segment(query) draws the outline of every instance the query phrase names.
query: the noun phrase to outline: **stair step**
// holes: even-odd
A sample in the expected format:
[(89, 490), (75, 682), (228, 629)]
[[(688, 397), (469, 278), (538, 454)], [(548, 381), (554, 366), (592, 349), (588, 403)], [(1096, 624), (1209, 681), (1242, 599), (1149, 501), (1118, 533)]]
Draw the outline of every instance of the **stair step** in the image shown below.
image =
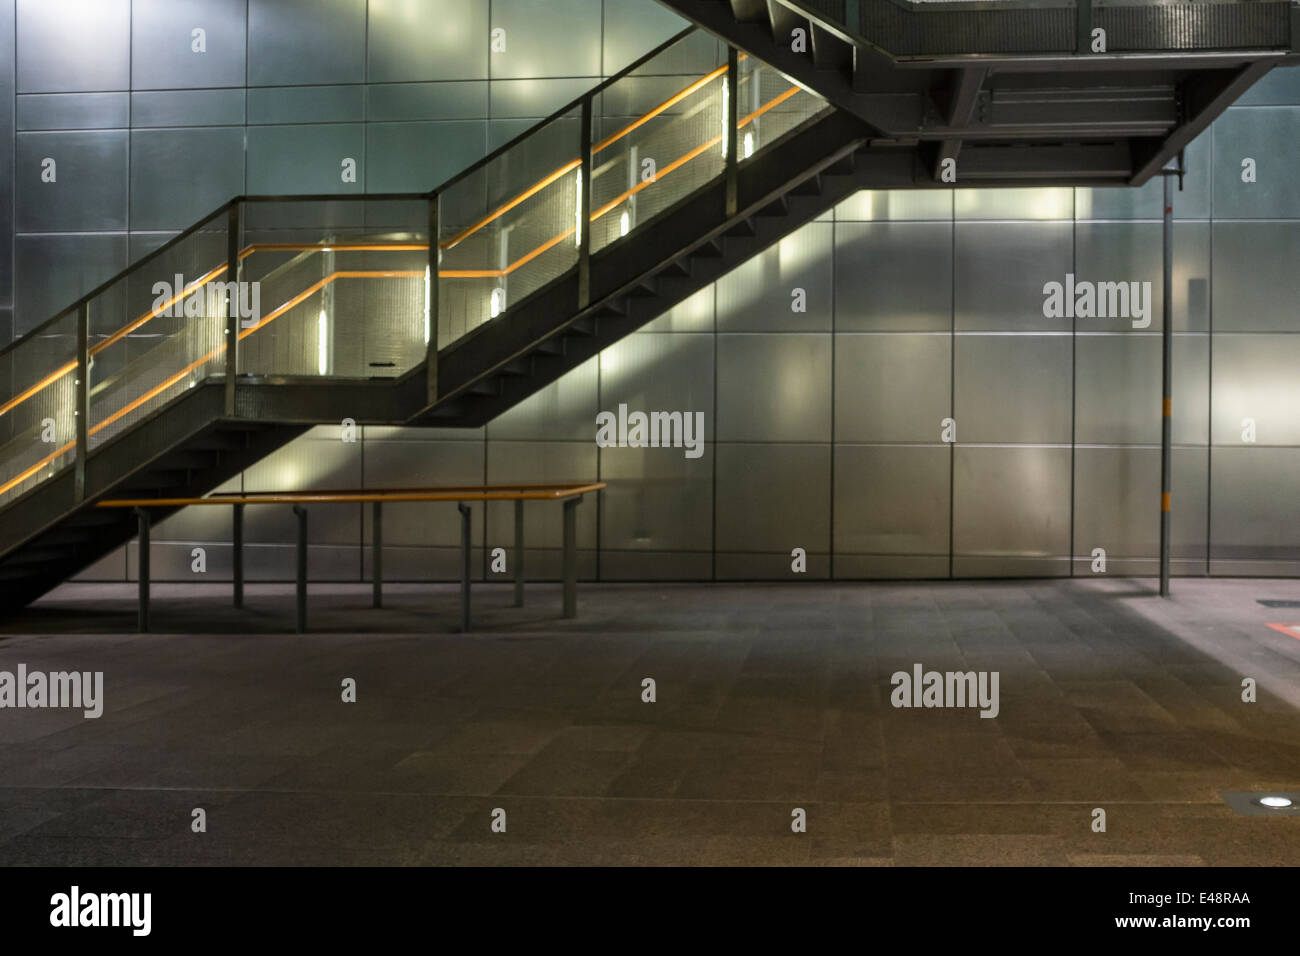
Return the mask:
[(757, 211), (756, 217), (763, 218), (777, 218), (789, 215), (789, 204), (785, 196), (781, 196)]
[(585, 337), (589, 337), (596, 334), (596, 323), (594, 318), (583, 318), (571, 322), (565, 329), (564, 334), (569, 335)]
[(508, 363), (498, 369), (498, 373), (505, 376), (516, 377), (530, 377), (533, 373), (533, 366), (531, 357), (525, 357)]
[(27, 567), (45, 564), (55, 561), (62, 561), (68, 558), (72, 548), (25, 548), (10, 556), (4, 564), (4, 568)]
[(791, 195), (799, 196), (820, 195), (822, 191), (821, 175), (816, 174), (804, 180), (795, 186), (789, 191)]
[(766, 0), (729, 0), (734, 17), (741, 22), (758, 22), (767, 20), (768, 14)]
[(500, 395), (501, 389), (501, 383), (499, 378), (493, 376), (476, 382), (467, 389), (467, 394), (473, 395), (490, 396), (495, 397)]
[(564, 341), (562, 336), (556, 335), (539, 342), (532, 351), (539, 354), (551, 356), (561, 356), (565, 354), (566, 349)]
[(731, 236), (752, 237), (758, 233), (752, 220), (748, 218), (739, 220), (727, 229), (725, 235)]
[(724, 248), (722, 240), (719, 238), (707, 240), (689, 254), (694, 258), (720, 258), (724, 256)]

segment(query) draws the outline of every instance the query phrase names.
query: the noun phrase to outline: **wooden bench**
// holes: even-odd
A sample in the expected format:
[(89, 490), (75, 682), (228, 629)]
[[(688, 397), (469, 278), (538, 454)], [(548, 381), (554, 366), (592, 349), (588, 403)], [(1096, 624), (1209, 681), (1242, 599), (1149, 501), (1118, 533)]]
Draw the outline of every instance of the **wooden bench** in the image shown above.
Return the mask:
[(296, 632), (307, 632), (307, 505), (371, 503), (373, 511), (372, 556), (373, 607), (382, 607), (382, 507), (384, 503), (429, 502), (455, 502), (461, 515), (461, 631), (471, 630), (470, 606), (471, 566), (471, 502), (515, 501), (514, 606), (524, 606), (524, 535), (523, 508), (525, 501), (557, 501), (563, 504), (563, 618), (577, 617), (576, 507), (585, 495), (607, 487), (602, 481), (583, 484), (549, 484), (329, 490), (302, 492), (221, 493), (201, 498), (108, 499), (97, 504), (100, 508), (131, 508), (137, 513), (139, 533), (139, 631), (150, 631), (150, 552), (151, 508), (202, 507), (232, 507), (234, 606), (243, 607), (243, 517), (246, 506), (291, 505), (297, 518), (297, 591)]

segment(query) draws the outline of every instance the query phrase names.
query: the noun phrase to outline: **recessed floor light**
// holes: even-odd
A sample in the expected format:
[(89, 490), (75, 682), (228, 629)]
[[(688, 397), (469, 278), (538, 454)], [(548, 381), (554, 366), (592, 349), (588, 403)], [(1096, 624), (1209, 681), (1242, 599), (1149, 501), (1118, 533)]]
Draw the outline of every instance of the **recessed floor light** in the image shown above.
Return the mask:
[(1270, 795), (1259, 798), (1258, 803), (1266, 807), (1280, 809), (1292, 807), (1295, 801), (1287, 797), (1274, 795)]
[(1254, 792), (1223, 792), (1219, 795), (1235, 813), (1246, 815), (1300, 817), (1300, 791), (1256, 791)]

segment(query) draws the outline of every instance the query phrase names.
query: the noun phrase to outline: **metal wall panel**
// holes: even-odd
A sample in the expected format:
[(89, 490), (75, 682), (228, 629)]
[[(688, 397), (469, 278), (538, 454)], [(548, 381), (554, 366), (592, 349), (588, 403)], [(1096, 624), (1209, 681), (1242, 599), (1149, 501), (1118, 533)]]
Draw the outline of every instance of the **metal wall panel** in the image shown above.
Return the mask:
[[(1075, 189), (1075, 211), (1079, 220), (1143, 219), (1160, 220), (1163, 215), (1163, 177), (1156, 175), (1140, 188), (1124, 187), (1097, 188), (1079, 187)], [(1211, 172), (1210, 165), (1213, 135), (1207, 130), (1187, 145), (1185, 152), (1185, 172), (1181, 189), (1175, 188), (1174, 219), (1203, 219), (1209, 217)]]
[(1300, 331), (1300, 318), (1294, 304), (1300, 297), (1300, 270), (1295, 267), (1300, 258), (1300, 221), (1272, 222), (1215, 222), (1213, 226), (1213, 271), (1212, 294), (1215, 332)]
[[(155, 525), (151, 532), (151, 541), (156, 542), (187, 543), (208, 548), (213, 545), (228, 544), (233, 540), (232, 509), (213, 506), (197, 506), (183, 509)], [(243, 489), (242, 474), (214, 489), (211, 493), (240, 493)]]
[(18, 236), (15, 247), (15, 332), (20, 335), (40, 324), (123, 269), (127, 263), (127, 237), (121, 234), (62, 236)]
[[(367, 436), (364, 443), (363, 484), (368, 488), (427, 487), (484, 484), (485, 450), (482, 442), (468, 441), (408, 442), (375, 440)], [(458, 548), (460, 541), (460, 518), (455, 503), (384, 503), (383, 508), (383, 541), (385, 548), (433, 547)], [(363, 531), (362, 542), (368, 547), (372, 540), (372, 506), (362, 506)], [(482, 547), (483, 521), (472, 523), (472, 541), (476, 547)]]
[(493, 78), (593, 77), (601, 74), (601, 7), (590, 0), (549, 0), (544, 5), (531, 0), (493, 0), (491, 7), (491, 29), (505, 29), (506, 51), (490, 54), (490, 70)]
[(1278, 67), (1272, 69), (1254, 84), (1234, 102), (1236, 106), (1289, 105), (1300, 105), (1300, 67)]
[(640, 0), (604, 0), (603, 71), (608, 76), (619, 71), (687, 27), (689, 23), (661, 4), (648, 4)]
[(953, 217), (953, 200), (956, 190), (861, 190), (838, 205), (833, 212), (836, 221), (893, 221), (926, 220), (951, 221)]
[[(721, 278), (717, 283), (717, 321), (719, 332), (831, 331), (832, 326), (832, 228), (831, 224), (811, 223), (792, 233)], [(805, 312), (794, 312), (796, 290), (800, 290)]]
[(1075, 381), (1076, 385), (1075, 440), (1081, 444), (1114, 444), (1159, 443), (1161, 438), (1162, 341), (1159, 336), (1120, 333), (1104, 335), (1080, 335), (1075, 339), (1076, 355)]
[[(1210, 383), (1210, 335), (1182, 335), (1174, 334), (1172, 355), (1173, 368), (1172, 439), (1175, 444), (1208, 444), (1210, 439), (1209, 415)], [(1157, 413), (1154, 404), (1144, 413), (1153, 416)], [(1134, 415), (1142, 415), (1141, 411), (1135, 410)]]
[[(1204, 574), (1206, 569), (1209, 505), (1209, 454), (1206, 448), (1176, 448), (1172, 452), (1173, 467), (1171, 501), (1171, 555), (1174, 560), (1185, 562), (1185, 573)], [(1146, 505), (1150, 508), (1159, 507), (1153, 500)]]
[(954, 189), (954, 215), (957, 220), (1070, 220), (1074, 214), (1074, 191), (1068, 187), (1031, 187), (1023, 188)]
[(718, 335), (717, 440), (722, 441), (829, 441), (831, 437), (831, 335), (764, 333)]
[(949, 545), (949, 497), (950, 451), (946, 446), (857, 445), (841, 444), (834, 449), (834, 544), (838, 570), (840, 554), (898, 555), (944, 557), (945, 566)]
[[(585, 75), (576, 78), (511, 80), (493, 80), (490, 84), (491, 114), (494, 119), (527, 119), (529, 128), (538, 120), (548, 117), (587, 92), (598, 82), (595, 77)], [(574, 143), (577, 143), (577, 128), (575, 124)]]
[[(487, 444), (487, 484), (498, 484), (510, 482), (543, 483), (586, 482), (595, 480), (598, 472), (597, 449), (593, 439), (585, 442), (533, 441), (494, 441)], [(532, 502), (525, 505), (525, 525), (526, 547), (530, 549), (559, 549), (562, 545), (562, 505), (557, 502)], [(514, 540), (514, 502), (488, 503), (486, 547), (510, 547)], [(577, 520), (578, 548), (595, 549), (598, 506), (596, 495), (587, 495), (578, 507)]]
[[(15, 68), (11, 57), (8, 62), (0, 61), (0, 154), (0, 183), (9, 183), (11, 187), (0, 189), (0, 347), (8, 344), (14, 336), (14, 287), (13, 283), (14, 225), (14, 201), (12, 185), (15, 181), (13, 149), (6, 145), (12, 142), (15, 130)], [(13, 4), (2, 4), (0, 8), (0, 49), (15, 50), (15, 12)]]
[(1070, 329), (1070, 319), (1049, 319), (1043, 316), (1044, 286), (1048, 281), (1064, 282), (1066, 274), (1072, 270), (1072, 227), (1070, 223), (958, 223), (955, 229), (954, 291), (956, 328), (960, 331), (1061, 331)]
[(240, 127), (134, 131), (131, 138), (131, 220), (133, 227), (143, 229), (183, 229), (243, 192), (244, 129)]
[(247, 90), (247, 112), (249, 125), (303, 124), (316, 123), (360, 122), (364, 120), (364, 87), (357, 85), (341, 86), (282, 87), (254, 88)]
[[(365, 181), (364, 144), (364, 126), (357, 125), (321, 125), (249, 127), (247, 131), (247, 189), (250, 194), (278, 195), (362, 192)], [(354, 183), (342, 183), (342, 161), (346, 158), (356, 159), (358, 180)]]
[(248, 0), (248, 82), (250, 86), (298, 85), (364, 82), (366, 0)]
[(245, 121), (245, 90), (229, 90), (158, 91), (131, 93), (132, 128), (161, 127), (228, 126), (242, 126)]
[[(1140, 293), (1151, 324), (1140, 331), (1156, 332), (1163, 328), (1163, 284), (1162, 223), (1079, 223), (1076, 228), (1076, 257), (1073, 271), (1077, 282), (1150, 282)], [(1174, 223), (1173, 311), (1175, 331), (1208, 331), (1208, 283), (1210, 272), (1209, 227), (1207, 223)], [(1139, 331), (1131, 324), (1137, 317), (1137, 303), (1130, 303), (1130, 317), (1078, 318), (1075, 326), (1079, 332)]]
[(712, 332), (715, 326), (715, 285), (710, 285), (689, 297), (656, 319), (642, 327), (641, 332)]
[[(16, 138), (16, 228), (19, 233), (108, 231), (125, 229), (127, 220), (128, 143), (126, 130), (109, 131), (17, 133)], [(42, 181), (43, 163), (46, 158), (54, 159), (56, 182)]]
[(1078, 447), (1075, 453), (1075, 556), (1089, 558), (1094, 548), (1104, 548), (1108, 560), (1130, 558), (1157, 558), (1159, 553), (1160, 450), (1156, 448), (1112, 448)]
[(944, 334), (864, 334), (842, 333), (834, 337), (835, 384), (834, 425), (836, 442), (936, 442), (940, 439), (941, 421), (950, 415), (951, 336)]
[(481, 121), (456, 122), (374, 123), (366, 125), (367, 189), (373, 192), (423, 192), (437, 187), (486, 154), (486, 124)]
[[(619, 403), (627, 404), (629, 411), (679, 411), (685, 414), (703, 413), (706, 431), (702, 438), (711, 442), (714, 421), (713, 336), (699, 333), (634, 333), (602, 352), (599, 358), (600, 378), (599, 409), (617, 413)], [(589, 418), (582, 425), (581, 437), (595, 436), (594, 420)], [(495, 426), (491, 426), (489, 433), (496, 437)]]
[(489, 441), (513, 440), (590, 442), (594, 446), (596, 431), (595, 421), (598, 410), (598, 379), (599, 357), (593, 357), (500, 415), (486, 426)]
[(835, 228), (835, 330), (840, 331), (912, 331), (949, 330), (952, 320), (952, 223), (842, 223)]
[(1300, 370), (1300, 335), (1255, 335), (1221, 334), (1213, 338), (1213, 441), (1214, 445), (1239, 446), (1243, 444), (1243, 420), (1249, 418), (1255, 421), (1256, 443), (1260, 445), (1300, 445), (1300, 390), (1297, 386), (1297, 375)]
[[(984, 569), (995, 574), (1000, 560), (1007, 573), (1028, 572), (1034, 563), (1057, 559), (1064, 562), (1068, 555), (1070, 531), (1070, 469), (1071, 453), (1069, 448), (1000, 447), (970, 447), (959, 445), (954, 449), (954, 551), (957, 556), (989, 558)], [(1038, 573), (1053, 573), (1048, 564)], [(1007, 559), (1032, 559), (1027, 562)]]
[[(303, 491), (360, 487), (362, 448), (361, 442), (347, 443), (337, 439), (315, 437), (319, 430), (297, 439), (258, 462), (244, 473), (245, 491), (258, 492), (290, 489)], [(349, 504), (324, 504), (309, 506), (309, 543), (316, 545), (359, 545), (361, 534), (360, 518), (362, 506)], [(258, 515), (246, 515), (245, 540), (250, 543), (278, 543), (291, 544), (296, 541), (296, 520), (290, 505), (270, 505), (257, 508)]]
[(1211, 461), (1211, 546), (1212, 570), (1219, 573), (1242, 573), (1248, 570), (1233, 566), (1235, 561), (1300, 561), (1300, 508), (1295, 507), (1300, 498), (1300, 448), (1215, 447)]
[[(1286, 108), (1266, 109), (1230, 109), (1214, 122), (1213, 201), (1214, 217), (1223, 219), (1244, 218), (1274, 219), (1300, 216), (1300, 186), (1290, 168), (1295, 143), (1300, 135), (1300, 112)], [(1247, 159), (1254, 159), (1256, 182), (1243, 182), (1243, 162)]]
[(130, 78), (130, 0), (17, 0), (17, 92), (23, 93), (127, 90)]
[(956, 337), (954, 402), (958, 442), (1067, 442), (1071, 441), (1072, 337), (1064, 335), (960, 335)]
[(710, 552), (712, 548), (714, 446), (708, 445), (698, 459), (687, 458), (679, 448), (608, 448), (601, 451), (601, 479), (610, 485), (601, 495), (600, 547), (603, 551)]
[[(131, 0), (132, 88), (137, 89), (176, 89), (244, 86), (247, 23), (246, 0)], [(195, 51), (194, 29), (203, 29), (203, 52)]]
[(791, 550), (799, 546), (809, 553), (825, 553), (829, 546), (831, 445), (736, 444), (717, 446), (717, 482), (721, 493), (717, 494), (716, 545), (718, 552), (770, 555), (771, 577), (795, 577), (790, 572)]
[(482, 119), (488, 116), (488, 108), (490, 84), (482, 81), (467, 82), (405, 83), (367, 86), (367, 117), (370, 122), (405, 122), (431, 120)]
[(489, 36), (488, 17), (490, 5), (482, 0), (370, 0), (368, 26), (368, 79), (373, 82), (482, 79), (488, 76)]
[(36, 130), (64, 130), (124, 128), (129, 125), (130, 115), (129, 95), (125, 92), (103, 93), (28, 94), (16, 98), (16, 128), (21, 131)]

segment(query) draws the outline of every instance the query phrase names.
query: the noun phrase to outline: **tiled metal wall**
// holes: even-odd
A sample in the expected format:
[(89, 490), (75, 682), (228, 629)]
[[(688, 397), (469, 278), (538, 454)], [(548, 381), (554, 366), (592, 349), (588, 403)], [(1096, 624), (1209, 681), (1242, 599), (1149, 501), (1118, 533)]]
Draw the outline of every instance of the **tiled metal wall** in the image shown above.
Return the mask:
[[(791, 579), (791, 550), (807, 551), (807, 578), (1090, 575), (1094, 548), (1105, 548), (1108, 573), (1155, 573), (1159, 501), (1161, 184), (1134, 190), (1043, 189), (860, 194), (485, 427), (473, 432), (368, 428), (354, 445), (324, 427), (248, 471), (232, 489), (604, 479), (611, 487), (578, 510), (582, 575), (607, 579)], [(676, 30), (677, 22), (648, 0), (104, 0), (84, 4), (18, 0), (18, 324), (27, 327), (234, 192), (336, 191), (339, 155), (359, 157), (362, 190), (427, 189)], [(1300, 191), (1287, 168), (1300, 132), (1300, 70), (1273, 73), (1188, 150), (1189, 178), (1176, 199), (1174, 569), (1179, 574), (1300, 574), (1300, 268)], [(453, 578), (458, 537), (454, 506), (390, 506), (385, 519), (386, 575), (393, 579)], [(1044, 319), (1042, 285), (1070, 273), (1083, 280), (1150, 280), (1154, 321), (1141, 331), (1122, 320)], [(623, 403), (631, 410), (703, 412), (707, 447), (698, 459), (678, 449), (596, 448), (595, 414)], [(208, 580), (229, 576), (228, 516), (195, 509), (155, 530), (155, 574), (189, 581), (192, 548), (208, 549)], [(364, 508), (313, 508), (311, 570), (315, 579), (365, 580), (371, 527)], [(249, 514), (249, 576), (284, 579), (292, 575), (292, 528), (287, 514)], [(529, 576), (558, 574), (559, 507), (528, 506)], [(475, 509), (476, 568), (513, 538), (511, 505)], [(34, 184), (41, 156), (66, 149), (67, 196), (44, 197)], [(58, 10), (75, 6), (100, 19), (92, 40), (65, 37)], [(99, 563), (89, 578), (129, 578), (136, 558), (131, 548)], [(186, 52), (191, 25), (208, 29), (209, 58), (196, 65)], [(511, 55), (499, 61), (480, 40), (492, 26), (505, 26)], [(1241, 182), (1241, 161), (1257, 160), (1258, 183)], [(956, 445), (941, 440), (943, 419), (956, 419)], [(1244, 418), (1255, 420), (1256, 443), (1241, 441)], [(806, 297), (806, 312), (792, 310), (796, 288)]]

